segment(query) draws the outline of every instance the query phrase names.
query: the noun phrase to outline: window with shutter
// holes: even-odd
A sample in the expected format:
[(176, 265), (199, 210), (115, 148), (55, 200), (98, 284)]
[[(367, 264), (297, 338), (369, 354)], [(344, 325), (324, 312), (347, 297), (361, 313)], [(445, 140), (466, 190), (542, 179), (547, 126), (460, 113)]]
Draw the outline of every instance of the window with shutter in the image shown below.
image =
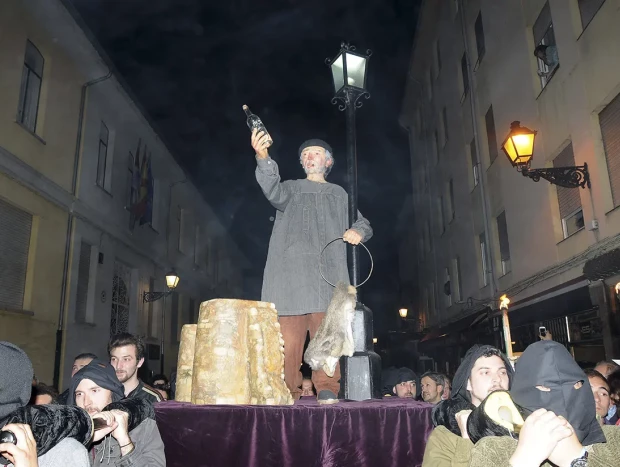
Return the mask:
[(489, 272), (488, 263), (486, 245), (486, 237), (484, 233), (479, 234), (479, 244), (480, 252), (481, 266), (482, 280), (483, 286), (488, 286), (488, 270)]
[(87, 322), (87, 312), (88, 296), (91, 261), (91, 245), (81, 241), (78, 269), (78, 278), (76, 292), (75, 321), (78, 323), (83, 323)]
[(455, 205), (454, 190), (453, 181), (452, 178), (449, 182), (448, 187), (449, 200), (450, 204), (450, 209), (449, 213), (450, 217), (450, 221), (455, 219)]
[(466, 53), (463, 53), (461, 60), (461, 69), (462, 79), (463, 93), (461, 99), (461, 103), (469, 91), (469, 81), (467, 65), (467, 60)]
[(614, 207), (620, 205), (620, 95), (618, 95), (599, 113), (599, 120), (604, 147)]
[(476, 42), (478, 56), (477, 63), (478, 64), (481, 62), (485, 54), (486, 49), (485, 48), (485, 39), (483, 26), (481, 12), (479, 12), (474, 27)]
[(497, 140), (496, 133), (493, 108), (494, 107), (490, 106), (485, 116), (485, 120), (489, 153), (491, 165), (497, 157), (498, 152)]
[(578, 0), (578, 4), (580, 12), (582, 26), (585, 30), (586, 27), (594, 17), (605, 1), (606, 0)]
[(470, 153), (472, 170), (473, 184), (475, 188), (478, 185), (479, 181), (479, 166), (477, 162), (477, 151), (476, 142), (475, 138), (471, 140), (470, 147)]
[(502, 270), (502, 274), (504, 275), (511, 271), (510, 250), (507, 227), (506, 215), (504, 211), (496, 218), (500, 249), (501, 264)]
[(533, 27), (533, 32), (535, 48), (534, 53), (537, 59), (538, 71), (542, 88), (546, 86), (554, 74), (559, 65), (559, 58), (549, 2), (546, 2), (541, 11)]
[(458, 256), (453, 259), (453, 276), (455, 280), (451, 281), (452, 292), (457, 302), (463, 299), (461, 279), (460, 259)]
[(36, 131), (37, 118), (39, 105), (44, 63), (44, 59), (42, 55), (32, 42), (27, 41), (22, 76), (17, 120), (32, 132)]
[(24, 305), (24, 296), (33, 218), (32, 215), (0, 200), (0, 309), (22, 310)]
[(109, 131), (107, 127), (104, 122), (101, 122), (98, 148), (98, 154), (97, 177), (96, 182), (98, 186), (105, 189), (106, 187), (107, 157), (108, 155)]
[[(556, 186), (559, 206), (560, 215), (562, 222), (564, 239), (584, 227), (584, 221), (580, 198), (580, 190), (567, 188)], [(564, 167), (575, 166), (575, 161), (572, 144), (572, 142), (554, 159), (553, 164), (555, 168)]]

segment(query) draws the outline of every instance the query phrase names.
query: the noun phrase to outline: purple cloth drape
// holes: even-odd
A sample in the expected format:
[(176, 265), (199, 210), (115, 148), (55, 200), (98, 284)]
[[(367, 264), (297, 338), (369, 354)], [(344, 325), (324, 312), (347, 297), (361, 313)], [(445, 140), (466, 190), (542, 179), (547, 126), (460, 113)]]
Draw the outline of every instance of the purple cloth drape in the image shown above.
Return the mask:
[(432, 430), (431, 405), (409, 399), (391, 398), (358, 402), (343, 401), (334, 405), (320, 406), (314, 398), (303, 398), (292, 406), (224, 406), (209, 405), (197, 406), (185, 403), (167, 402), (155, 405), (157, 423), (165, 446), (168, 467), (235, 467), (299, 467), (303, 466), (322, 467), (396, 467), (421, 465), (426, 441)]

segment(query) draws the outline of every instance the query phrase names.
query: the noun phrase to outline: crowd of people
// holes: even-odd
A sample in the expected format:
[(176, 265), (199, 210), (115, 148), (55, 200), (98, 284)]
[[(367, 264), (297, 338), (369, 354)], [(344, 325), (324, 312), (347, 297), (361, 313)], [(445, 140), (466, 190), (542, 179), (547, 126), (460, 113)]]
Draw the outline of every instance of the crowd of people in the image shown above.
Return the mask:
[(0, 428), (2, 435), (0, 446), (0, 463), (21, 467), (93, 466), (102, 464), (118, 467), (166, 466), (164, 447), (155, 419), (153, 404), (168, 399), (173, 390), (166, 375), (157, 375), (152, 378), (152, 386), (144, 383), (138, 376), (138, 370), (144, 364), (145, 346), (140, 338), (126, 332), (112, 337), (108, 346), (108, 357), (104, 360), (91, 353), (84, 353), (75, 357), (68, 389), (60, 395), (56, 389), (38, 381), (34, 375), (32, 363), (22, 349), (8, 342), (0, 342)]

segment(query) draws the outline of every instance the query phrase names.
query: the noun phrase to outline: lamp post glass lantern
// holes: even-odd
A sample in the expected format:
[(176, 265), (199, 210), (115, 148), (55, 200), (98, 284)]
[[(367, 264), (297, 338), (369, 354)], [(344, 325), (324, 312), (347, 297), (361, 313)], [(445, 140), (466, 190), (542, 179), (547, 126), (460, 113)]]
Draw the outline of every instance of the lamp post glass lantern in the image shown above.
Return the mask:
[(522, 127), (519, 121), (512, 122), (510, 131), (503, 143), (501, 148), (507, 157), (512, 166), (516, 168), (522, 175), (531, 179), (537, 182), (542, 178), (553, 184), (567, 188), (590, 188), (591, 186), (587, 164), (580, 166), (556, 167), (533, 169), (530, 168), (534, 152), (534, 145), (537, 132), (526, 127)]
[(402, 319), (406, 318), (408, 313), (408, 309), (404, 308), (400, 308), (402, 309), (399, 309), (399, 314)]
[(502, 145), (502, 149), (513, 166), (520, 170), (524, 167), (529, 168), (533, 156), (535, 139), (537, 132), (525, 127), (521, 127), (519, 121), (516, 121), (511, 124), (511, 131)]
[(167, 274), (166, 275), (166, 282), (169, 289), (174, 289), (178, 286), (179, 278), (174, 271), (173, 269), (172, 271)]
[[(331, 103), (338, 104), (339, 111), (345, 111), (346, 123), (347, 182), (348, 200), (348, 225), (352, 226), (357, 220), (357, 165), (355, 113), (362, 105), (361, 97), (368, 99), (370, 95), (366, 88), (367, 82), (366, 75), (371, 50), (364, 53), (357, 52), (355, 47), (342, 42), (339, 53), (332, 59), (326, 59), (325, 63), (330, 67), (334, 93)], [(344, 357), (340, 358), (341, 381), (341, 394), (345, 399), (358, 400), (381, 398), (381, 359), (373, 350), (373, 335), (372, 311), (361, 302), (359, 293), (352, 324), (353, 337), (355, 344), (355, 352), (353, 357)], [(357, 287), (359, 283), (359, 248), (346, 243), (349, 274), (351, 284)]]

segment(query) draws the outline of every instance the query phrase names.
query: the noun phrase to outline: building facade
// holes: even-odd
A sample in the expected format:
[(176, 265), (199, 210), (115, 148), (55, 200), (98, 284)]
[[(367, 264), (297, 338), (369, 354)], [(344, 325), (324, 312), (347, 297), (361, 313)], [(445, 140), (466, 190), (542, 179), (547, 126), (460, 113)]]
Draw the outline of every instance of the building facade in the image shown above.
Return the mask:
[[(443, 2), (424, 1), (420, 12), (400, 121), (409, 132), (413, 172), (420, 318), (431, 331), (424, 339), (429, 348), (439, 343), (445, 350), (440, 365), (458, 365), (466, 347), (477, 341), (503, 345), (497, 299), (505, 293), (511, 300), (509, 316), (512, 348), (516, 353), (538, 338), (539, 326), (545, 326), (585, 364), (616, 355), (619, 349), (612, 276), (602, 285), (584, 274), (585, 263), (620, 245), (619, 189), (620, 119), (619, 32), (613, 26), (620, 18), (616, 2), (567, 0), (493, 1), (456, 0)], [(569, 189), (523, 177), (513, 168), (501, 148), (514, 120), (537, 131), (532, 169), (588, 165), (591, 187)]]
[[(135, 99), (67, 2), (35, 0), (8, 0), (0, 5), (0, 27), (4, 44), (0, 52), (1, 73), (0, 148), (0, 338), (23, 346), (33, 362), (37, 376), (44, 381), (66, 387), (74, 356), (82, 352), (93, 352), (106, 359), (109, 336), (123, 330), (143, 336), (147, 344), (146, 364), (151, 372), (159, 373), (163, 329), (165, 371), (169, 374), (176, 364), (181, 325), (196, 321), (200, 302), (214, 297), (241, 297), (245, 260), (198, 191), (168, 149)], [(143, 300), (144, 291), (166, 291), (165, 274), (173, 267), (180, 279), (177, 289), (164, 299), (148, 303)]]

